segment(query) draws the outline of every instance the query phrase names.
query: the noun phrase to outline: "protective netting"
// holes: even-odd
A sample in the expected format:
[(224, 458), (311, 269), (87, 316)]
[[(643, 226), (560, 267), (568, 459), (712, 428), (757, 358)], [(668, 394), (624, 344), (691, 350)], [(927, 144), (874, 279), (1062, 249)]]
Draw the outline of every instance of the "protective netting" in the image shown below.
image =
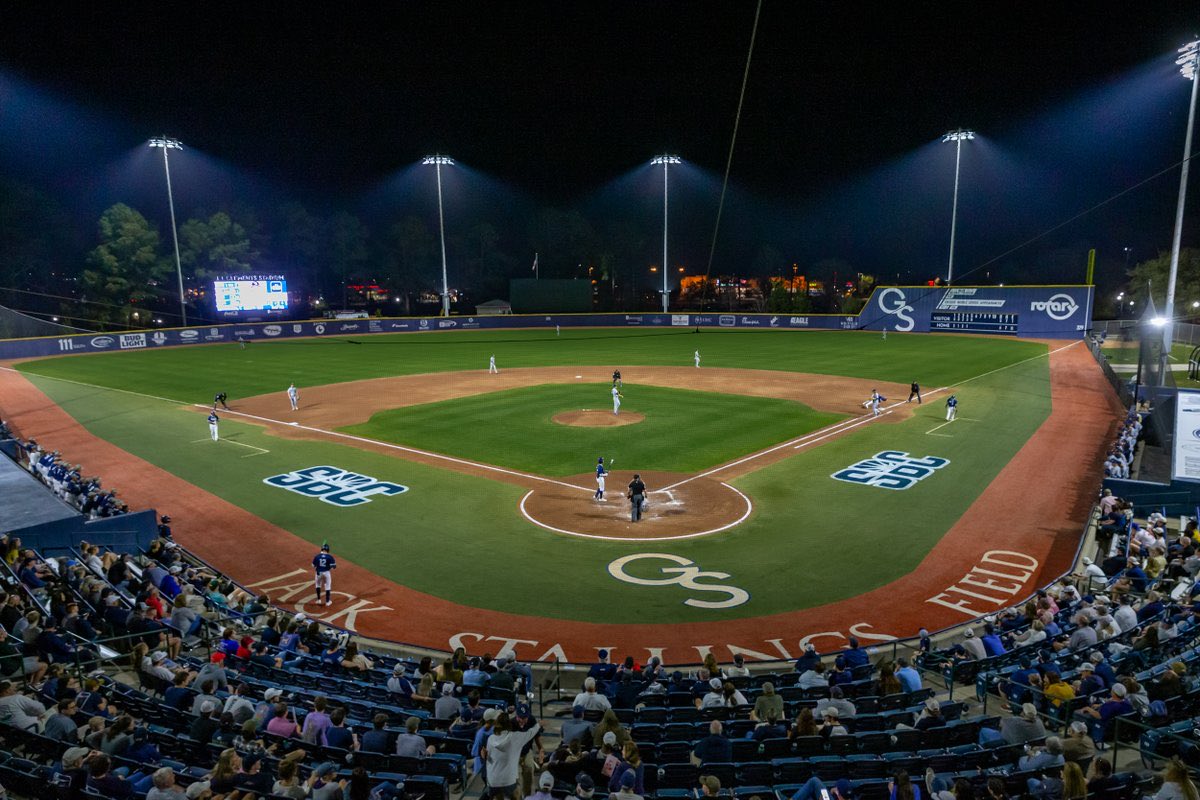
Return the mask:
[(0, 305), (0, 339), (25, 338), (90, 332), (87, 330), (37, 318), (13, 309)]

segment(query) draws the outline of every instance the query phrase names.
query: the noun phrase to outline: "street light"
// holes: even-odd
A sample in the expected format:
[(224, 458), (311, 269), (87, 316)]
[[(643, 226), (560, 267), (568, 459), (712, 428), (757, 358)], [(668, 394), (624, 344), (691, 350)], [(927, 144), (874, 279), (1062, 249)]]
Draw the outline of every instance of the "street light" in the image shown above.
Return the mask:
[(177, 139), (165, 137), (151, 138), (147, 144), (151, 147), (162, 148), (168, 195), (176, 264), (179, 295), (181, 324), (184, 328), (188, 325), (187, 318), (179, 248), (169, 168), (168, 151), (172, 149), (182, 149), (182, 143)]
[(975, 132), (968, 130), (958, 129), (944, 135), (942, 139), (943, 144), (952, 141), (956, 143), (956, 163), (953, 202), (951, 236), (948, 269), (946, 282), (950, 285), (953, 275), (954, 248), (955, 242), (957, 206), (961, 157), (961, 145), (963, 140), (971, 140), (975, 139)]
[(422, 161), (423, 165), (434, 165), (436, 170), (440, 235), (443, 285), (442, 297), (443, 301), (443, 316), (449, 317), (450, 313), (450, 302), (448, 290), (443, 210), (442, 203), (442, 187), (440, 174), (442, 165), (453, 165), (454, 161), (448, 157), (439, 155), (425, 156)]
[(662, 309), (664, 314), (668, 312), (669, 302), (669, 293), (667, 279), (668, 271), (667, 248), (668, 214), (668, 167), (672, 164), (681, 164), (680, 157), (669, 155), (662, 155), (652, 159), (651, 164), (663, 166), (663, 199), (664, 203), (663, 226), (663, 274)]
[[(1180, 54), (1176, 61), (1182, 75), (1192, 82), (1192, 86), (1181, 176), (1172, 247), (1165, 312), (1166, 319), (1173, 319), (1176, 283), (1188, 177), (1196, 108), (1197, 92), (1200, 87), (1200, 81), (1197, 74), (1200, 69), (1200, 40), (1194, 40), (1178, 50)], [(1174, 326), (1170, 325), (1164, 329), (1163, 348), (1164, 366), (1171, 352), (1173, 330)]]

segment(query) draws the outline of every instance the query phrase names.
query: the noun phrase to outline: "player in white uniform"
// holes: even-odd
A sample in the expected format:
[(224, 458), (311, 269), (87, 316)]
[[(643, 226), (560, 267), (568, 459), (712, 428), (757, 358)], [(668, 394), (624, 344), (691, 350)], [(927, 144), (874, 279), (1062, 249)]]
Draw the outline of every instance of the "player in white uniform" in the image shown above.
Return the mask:
[(611, 392), (613, 399), (613, 411), (614, 415), (618, 415), (622, 396), (618, 387), (614, 385), (612, 388)]
[(292, 411), (298, 410), (298, 391), (292, 382), (287, 390), (287, 394), (291, 407)]
[(210, 430), (210, 434), (213, 441), (218, 441), (219, 438), (218, 433), (218, 428), (219, 418), (214, 407), (208, 416), (208, 422)]
[(874, 416), (880, 416), (880, 404), (885, 401), (887, 399), (877, 392), (877, 390), (873, 389), (870, 402), (870, 406)]
[(694, 353), (694, 364), (697, 369), (700, 365), (700, 355), (697, 349)]
[(947, 421), (953, 421), (956, 417), (956, 411), (958, 402), (956, 395), (951, 395), (946, 402), (946, 409), (947, 407), (946, 417)]
[(321, 603), (321, 591), (325, 591), (324, 606), (332, 605), (331, 596), (332, 570), (336, 568), (336, 561), (330, 553), (330, 548), (327, 542), (322, 545), (320, 552), (313, 558), (312, 562), (315, 572), (315, 587), (317, 603)]
[(498, 369), (495, 362), (495, 356), (491, 354), (489, 361), (489, 374), (498, 373)]
[(604, 462), (603, 457), (599, 457), (596, 467), (596, 478), (597, 488), (594, 497), (595, 500), (604, 502), (605, 483), (606, 477), (608, 473), (604, 466)]

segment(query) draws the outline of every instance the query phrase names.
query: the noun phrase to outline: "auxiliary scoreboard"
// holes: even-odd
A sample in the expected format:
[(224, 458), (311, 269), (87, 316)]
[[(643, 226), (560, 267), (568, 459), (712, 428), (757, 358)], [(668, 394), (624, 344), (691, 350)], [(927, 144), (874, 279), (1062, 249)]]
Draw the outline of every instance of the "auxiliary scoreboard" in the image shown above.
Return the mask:
[(930, 330), (935, 331), (952, 331), (968, 333), (1017, 335), (1019, 314), (1011, 313), (964, 311), (932, 311), (930, 318)]

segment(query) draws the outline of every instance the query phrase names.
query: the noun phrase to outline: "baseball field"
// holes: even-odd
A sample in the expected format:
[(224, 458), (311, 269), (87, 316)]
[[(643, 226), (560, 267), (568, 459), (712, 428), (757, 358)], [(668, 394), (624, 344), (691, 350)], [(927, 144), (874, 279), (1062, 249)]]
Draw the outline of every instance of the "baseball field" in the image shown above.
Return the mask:
[[(177, 537), (204, 558), (274, 600), (369, 635), (439, 649), (462, 643), (479, 652), (513, 646), (521, 658), (588, 661), (597, 647), (662, 655), (672, 663), (696, 662), (710, 649), (772, 659), (793, 656), (807, 639), (827, 649), (852, 632), (870, 643), (954, 624), (1013, 603), (1068, 568), (1097, 486), (1099, 467), (1119, 409), (1083, 345), (994, 337), (830, 331), (711, 331), (570, 329), (454, 332), (301, 339), (66, 356), (12, 364), (0, 371), (5, 413), (26, 433), (104, 477), (132, 505), (172, 514)], [(339, 560), (332, 608), (311, 605), (311, 557), (324, 540)], [(638, 471), (650, 490), (643, 520), (631, 523), (624, 487)], [(231, 410), (218, 409), (220, 441), (211, 441), (205, 416), (222, 390)], [(594, 466), (602, 457), (608, 470), (606, 502), (596, 502)], [(612, 414), (612, 370), (622, 371), (620, 415)], [(878, 417), (862, 406), (874, 389), (886, 397)], [(945, 400), (958, 398), (958, 419), (947, 423)], [(300, 408), (292, 412), (284, 391), (295, 382)], [(920, 383), (923, 402), (906, 402), (912, 380)]]

